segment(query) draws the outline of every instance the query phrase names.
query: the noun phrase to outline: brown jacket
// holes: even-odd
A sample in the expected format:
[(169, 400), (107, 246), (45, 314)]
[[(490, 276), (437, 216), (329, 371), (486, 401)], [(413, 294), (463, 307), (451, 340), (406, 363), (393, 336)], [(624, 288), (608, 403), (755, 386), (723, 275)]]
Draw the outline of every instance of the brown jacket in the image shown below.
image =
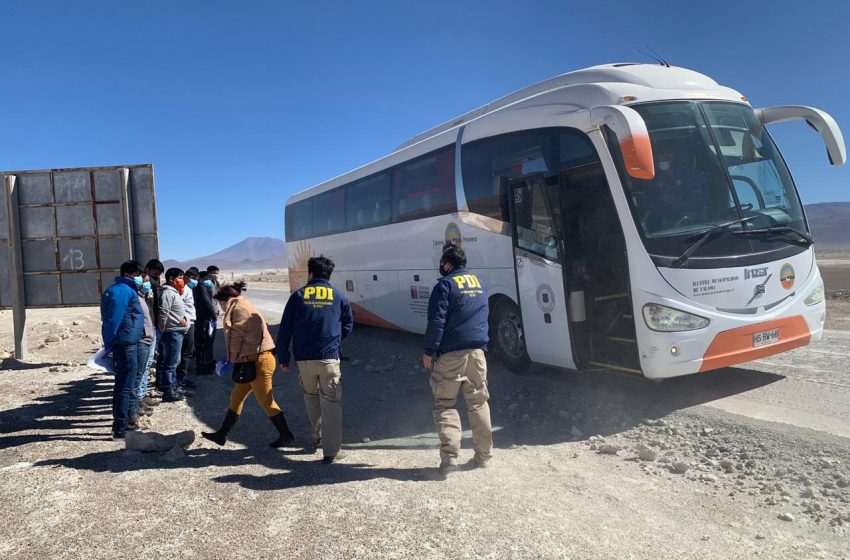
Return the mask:
[(225, 342), (228, 352), (228, 357), (235, 353), (239, 359), (249, 355), (255, 355), (261, 352), (274, 350), (275, 344), (269, 332), (264, 318), (255, 306), (243, 296), (229, 300), (224, 316), (224, 324)]

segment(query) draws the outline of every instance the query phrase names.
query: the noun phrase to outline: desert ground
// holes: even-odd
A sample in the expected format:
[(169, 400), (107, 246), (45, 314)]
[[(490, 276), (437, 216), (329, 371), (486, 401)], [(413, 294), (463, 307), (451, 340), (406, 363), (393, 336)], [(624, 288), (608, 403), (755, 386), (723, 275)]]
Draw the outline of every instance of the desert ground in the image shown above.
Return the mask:
[[(420, 365), (421, 336), (358, 326), (344, 347), (344, 447), (350, 455), (335, 465), (325, 465), (308, 449), (306, 416), (295, 373), (275, 373), (275, 394), (299, 440), (283, 451), (268, 448), (275, 431), (252, 399), (223, 449), (199, 437), (200, 430), (219, 426), (231, 387), (229, 379), (214, 376), (195, 378), (198, 388), (186, 402), (160, 405), (149, 419), (151, 433), (172, 434), (189, 429), (198, 437), (184, 450), (143, 453), (109, 439), (111, 378), (85, 368), (84, 361), (100, 346), (97, 308), (30, 310), (28, 323), (31, 357), (25, 364), (12, 358), (11, 314), (0, 311), (0, 558), (113, 558), (123, 555), (156, 558), (848, 558), (850, 528), (850, 258), (828, 255), (819, 258), (828, 293), (828, 329), (822, 341), (786, 354), (714, 372), (656, 383), (604, 372), (575, 373), (540, 367), (525, 375), (513, 375), (492, 359), (489, 373), (496, 450), (491, 469), (467, 470), (440, 479), (427, 376)], [(284, 273), (256, 273), (242, 274), (250, 282), (247, 297), (259, 305), (274, 331), (289, 290)], [(465, 433), (463, 461), (471, 457), (469, 433)]]

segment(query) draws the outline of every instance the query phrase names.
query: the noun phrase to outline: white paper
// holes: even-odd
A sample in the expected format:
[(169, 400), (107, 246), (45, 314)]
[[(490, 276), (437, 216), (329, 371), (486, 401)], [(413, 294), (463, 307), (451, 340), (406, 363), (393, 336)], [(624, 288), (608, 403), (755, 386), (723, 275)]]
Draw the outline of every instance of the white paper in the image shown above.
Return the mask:
[(105, 348), (102, 348), (90, 358), (87, 363), (88, 367), (94, 370), (105, 373), (115, 373), (114, 363), (112, 357), (108, 355)]

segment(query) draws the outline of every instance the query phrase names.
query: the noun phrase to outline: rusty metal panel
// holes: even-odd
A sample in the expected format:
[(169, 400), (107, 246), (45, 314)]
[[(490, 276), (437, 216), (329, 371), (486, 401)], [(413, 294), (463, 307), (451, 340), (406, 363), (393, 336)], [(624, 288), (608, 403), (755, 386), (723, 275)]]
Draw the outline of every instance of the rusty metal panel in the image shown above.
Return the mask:
[(0, 241), (0, 308), (12, 306), (11, 285), (12, 281), (9, 264), (10, 255), (9, 254), (9, 246), (8, 241)]
[(28, 307), (37, 306), (59, 306), (61, 303), (58, 274), (43, 274), (39, 275), (25, 275), (24, 279), (26, 298), (26, 304)]
[(56, 212), (58, 235), (61, 237), (75, 237), (94, 236), (96, 232), (95, 225), (95, 221), (91, 204), (80, 204), (82, 205), (62, 206), (56, 206)]
[(120, 169), (105, 169), (93, 171), (95, 190), (95, 196), (97, 201), (119, 201), (121, 198), (121, 184), (122, 182)]
[[(56, 232), (54, 214), (54, 207), (48, 206), (41, 206), (37, 207), (21, 207), (19, 211), (20, 214), (21, 238), (26, 239), (51, 238), (56, 236)], [(18, 179), (20, 182), (20, 175)]]
[(99, 236), (114, 235), (120, 236), (123, 232), (124, 226), (124, 217), (122, 207), (120, 203), (113, 203), (97, 204), (96, 209), (97, 220), (96, 218), (97, 230)]
[[(26, 305), (40, 307), (98, 304), (103, 289), (111, 285), (121, 264), (132, 250), (135, 259), (142, 262), (159, 257), (153, 167), (144, 165), (70, 169), (0, 172), (0, 182), (5, 175), (15, 175), (21, 238), (21, 259)], [(0, 200), (0, 308), (14, 305), (11, 295), (13, 278), (10, 269), (12, 248), (9, 243), (5, 185)]]
[(98, 273), (89, 273), (87, 274), (63, 274), (61, 277), (62, 303), (66, 305), (70, 305), (91, 304), (99, 301), (101, 294), (98, 284)]
[(129, 182), (131, 203), (131, 213), (133, 217), (133, 227), (135, 235), (146, 234), (156, 233), (156, 220), (153, 184), (153, 173), (152, 168), (135, 168), (130, 170), (130, 178)]
[(19, 205), (33, 205), (50, 204), (54, 203), (51, 181), (51, 174), (48, 172), (40, 172), (38, 173), (9, 173), (17, 175), (18, 201)]
[(55, 199), (57, 203), (70, 202), (90, 202), (92, 199), (92, 194), (90, 182), (90, 172), (85, 171), (54, 172), (54, 185)]
[(52, 272), (56, 270), (57, 263), (56, 256), (57, 258), (56, 242), (53, 240), (39, 240), (35, 241), (27, 240), (22, 240), (22, 253), (24, 273), (48, 272)]
[[(101, 238), (98, 243), (99, 247), (98, 253), (99, 259), (100, 269), (112, 269), (116, 270), (120, 269), (120, 265), (124, 262), (123, 251), (123, 242), (122, 238), (108, 239)], [(142, 260), (137, 257), (136, 260), (139, 260), (143, 266), (147, 261)]]
[(60, 261), (60, 270), (64, 272), (67, 271), (77, 272), (87, 270), (99, 270), (95, 240), (93, 239), (70, 240), (62, 239), (58, 245)]

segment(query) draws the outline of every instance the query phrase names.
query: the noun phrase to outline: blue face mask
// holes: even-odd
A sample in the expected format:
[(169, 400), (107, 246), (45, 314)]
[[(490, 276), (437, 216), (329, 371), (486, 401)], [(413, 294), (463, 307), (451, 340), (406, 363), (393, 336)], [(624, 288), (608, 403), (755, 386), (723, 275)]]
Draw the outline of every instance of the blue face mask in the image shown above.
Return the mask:
[(149, 281), (145, 281), (141, 286), (142, 291), (145, 295), (151, 291), (151, 282)]
[(198, 286), (198, 281), (193, 279), (192, 279), (188, 281), (188, 284), (187, 284), (190, 289), (193, 289)]
[(204, 280), (203, 284), (207, 287), (212, 288), (214, 285), (212, 281), (210, 280)]
[(140, 276), (134, 276), (133, 279), (137, 289), (141, 288), (144, 282), (142, 277)]

